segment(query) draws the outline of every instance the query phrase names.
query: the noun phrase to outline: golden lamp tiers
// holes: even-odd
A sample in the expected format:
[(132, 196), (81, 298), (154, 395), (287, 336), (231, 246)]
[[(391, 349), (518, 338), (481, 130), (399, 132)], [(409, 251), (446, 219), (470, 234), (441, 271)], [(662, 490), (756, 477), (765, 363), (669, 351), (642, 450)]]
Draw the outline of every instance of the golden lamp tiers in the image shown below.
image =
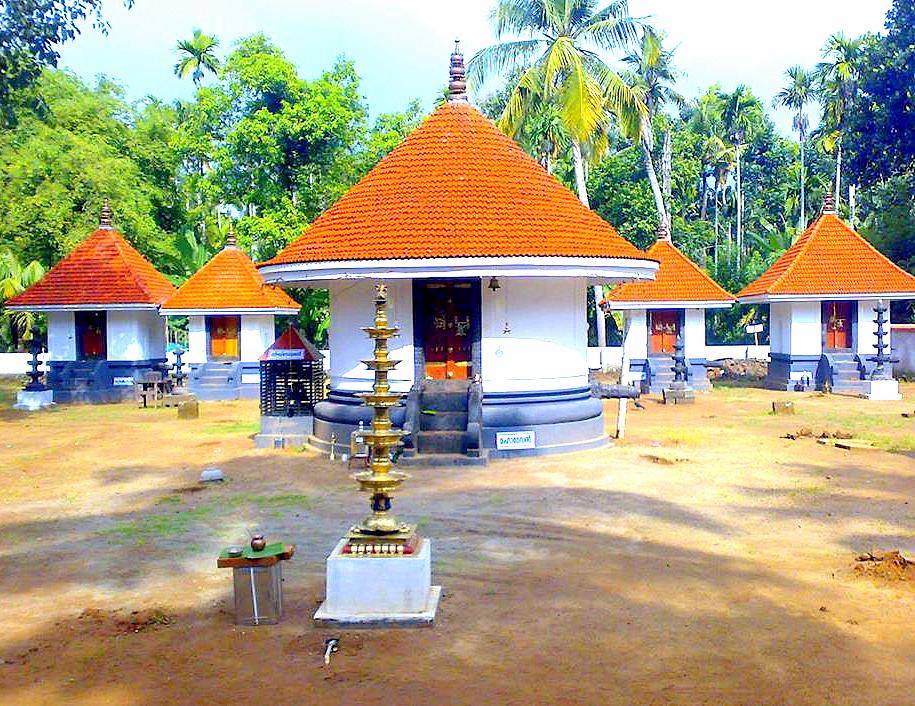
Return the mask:
[(386, 340), (399, 334), (400, 329), (396, 327), (380, 326), (376, 326), (370, 327), (364, 327), (363, 330), (368, 334), (370, 338), (381, 340)]

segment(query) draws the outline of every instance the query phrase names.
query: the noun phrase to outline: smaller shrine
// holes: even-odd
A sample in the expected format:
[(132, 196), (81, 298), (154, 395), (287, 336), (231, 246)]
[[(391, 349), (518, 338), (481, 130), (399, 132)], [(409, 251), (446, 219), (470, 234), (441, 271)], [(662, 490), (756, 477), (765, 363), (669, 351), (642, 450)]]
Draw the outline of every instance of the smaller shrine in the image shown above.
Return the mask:
[(282, 448), (303, 446), (313, 432), (313, 418), (314, 406), (324, 398), (324, 376), (323, 357), (314, 345), (302, 337), (293, 326), (289, 326), (281, 335), (260, 357), (260, 397), (261, 431), (255, 438), (257, 448)]
[(879, 380), (892, 379), (892, 362), (887, 354), (891, 349), (889, 313), (885, 301), (915, 298), (915, 278), (893, 263), (837, 216), (832, 196), (827, 195), (820, 215), (788, 250), (765, 272), (737, 295), (740, 303), (768, 303), (770, 307), (770, 362), (765, 384), (768, 388), (782, 390), (821, 389), (870, 396), (875, 370)]
[(616, 286), (601, 304), (606, 308), (624, 313), (624, 360), (629, 362), (623, 377), (624, 384), (639, 383), (644, 391), (661, 395), (675, 379), (671, 361), (678, 340), (682, 341), (686, 383), (694, 390), (708, 390), (710, 386), (706, 373), (706, 310), (718, 308), (730, 308), (736, 299), (721, 287), (704, 271), (673, 244), (666, 223), (662, 222), (658, 230), (657, 240), (647, 251), (647, 256), (660, 262), (655, 280), (628, 282)]
[(257, 398), (260, 392), (260, 356), (271, 344), (276, 336), (275, 319), (277, 315), (295, 316), (301, 306), (280, 288), (266, 284), (249, 256), (237, 246), (234, 233), (229, 234), (224, 248), (183, 284), (174, 295), (163, 304), (161, 311), (166, 316), (188, 316), (188, 343), (184, 360), (190, 367), (188, 390), (202, 400)]
[(165, 369), (166, 321), (157, 308), (176, 291), (174, 286), (139, 253), (113, 225), (111, 209), (106, 201), (98, 228), (32, 286), (6, 303), (8, 309), (42, 313), (47, 316), (48, 384), (55, 402), (113, 402), (133, 398), (135, 381), (140, 380), (149, 372), (163, 373)]

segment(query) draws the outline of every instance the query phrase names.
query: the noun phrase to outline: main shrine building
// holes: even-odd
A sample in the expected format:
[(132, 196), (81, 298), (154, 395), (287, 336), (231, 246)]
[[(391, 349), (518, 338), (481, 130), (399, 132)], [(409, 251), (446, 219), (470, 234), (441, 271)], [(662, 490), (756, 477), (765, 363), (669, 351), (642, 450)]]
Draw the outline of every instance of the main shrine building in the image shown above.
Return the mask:
[(259, 267), (266, 281), (286, 286), (324, 286), (330, 291), (330, 387), (327, 401), (316, 405), (313, 442), (323, 448), (348, 449), (351, 431), (371, 416), (358, 394), (370, 390), (373, 376), (362, 361), (372, 357), (371, 341), (360, 330), (373, 320), (373, 284), (387, 283), (389, 319), (400, 327), (400, 337), (391, 341), (392, 357), (401, 363), (390, 374), (393, 390), (407, 394), (405, 405), (393, 412), (394, 423), (406, 428), (408, 448), (422, 456), (534, 454), (588, 448), (606, 443), (601, 401), (592, 395), (588, 378), (586, 296), (588, 285), (652, 278), (659, 265), (584, 205), (466, 100), (462, 55), (453, 53), (449, 99), (285, 250)]

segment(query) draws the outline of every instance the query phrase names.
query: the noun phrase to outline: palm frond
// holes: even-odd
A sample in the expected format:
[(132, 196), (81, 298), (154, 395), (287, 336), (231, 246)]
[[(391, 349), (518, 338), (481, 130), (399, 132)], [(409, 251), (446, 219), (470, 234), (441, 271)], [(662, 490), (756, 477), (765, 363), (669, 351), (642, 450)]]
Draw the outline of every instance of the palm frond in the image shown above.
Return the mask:
[(542, 0), (500, 0), (493, 11), (491, 16), (495, 26), (496, 36), (501, 37), (508, 33), (521, 34), (537, 33), (547, 27), (547, 20)]
[(527, 65), (532, 57), (545, 45), (544, 41), (539, 39), (532, 39), (504, 42), (481, 49), (472, 56), (467, 67), (467, 78), (471, 87), (479, 87), (488, 78), (493, 75), (497, 75), (509, 70), (513, 70)]

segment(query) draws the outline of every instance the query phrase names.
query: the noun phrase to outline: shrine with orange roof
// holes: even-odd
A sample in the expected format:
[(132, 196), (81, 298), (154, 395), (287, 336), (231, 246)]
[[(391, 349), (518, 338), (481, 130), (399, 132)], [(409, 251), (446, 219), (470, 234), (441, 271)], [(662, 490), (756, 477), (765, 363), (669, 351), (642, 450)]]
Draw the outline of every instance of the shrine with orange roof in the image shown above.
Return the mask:
[(289, 246), (259, 267), (266, 281), (283, 286), (328, 288), (331, 297), (329, 397), (315, 406), (312, 443), (325, 450), (349, 451), (352, 432), (372, 418), (360, 395), (372, 389), (372, 373), (362, 362), (372, 357), (372, 343), (360, 329), (373, 321), (373, 287), (378, 281), (387, 285), (388, 318), (399, 327), (399, 337), (391, 340), (391, 357), (400, 363), (389, 375), (393, 389), (405, 395), (405, 403), (393, 411), (394, 424), (405, 428), (407, 452), (430, 463), (496, 456), (544, 454), (607, 444), (601, 401), (591, 391), (587, 358), (587, 287), (653, 278), (659, 263), (621, 237), (614, 228), (589, 209), (466, 100), (463, 58), (457, 48), (452, 56), (449, 99)]
[(202, 400), (256, 398), (259, 394), (259, 358), (276, 339), (276, 316), (296, 316), (301, 306), (279, 287), (267, 284), (249, 256), (237, 246), (234, 234), (230, 234), (224, 248), (183, 284), (159, 309), (164, 316), (188, 316), (188, 347), (184, 362), (190, 365), (189, 390)]
[(53, 392), (53, 402), (108, 402), (134, 398), (134, 382), (149, 373), (166, 373), (166, 322), (157, 309), (175, 290), (174, 286), (139, 253), (112, 224), (112, 214), (106, 202), (99, 227), (29, 289), (7, 301), (6, 306), (12, 310), (46, 313), (48, 332), (48, 386)]
[(614, 288), (601, 304), (607, 309), (623, 312), (625, 323), (623, 329), (623, 360), (629, 365), (623, 380), (624, 384), (638, 384), (644, 391), (659, 394), (674, 380), (672, 357), (677, 340), (681, 340), (687, 367), (687, 381), (692, 389), (707, 391), (710, 387), (706, 371), (706, 310), (731, 307), (736, 298), (726, 291), (673, 244), (666, 224), (661, 222), (657, 240), (647, 251), (648, 256), (659, 261), (660, 265), (654, 281), (624, 283)]
[(837, 215), (832, 198), (828, 195), (820, 215), (791, 247), (765, 272), (736, 295), (741, 303), (768, 303), (770, 308), (770, 362), (765, 385), (773, 389), (790, 390), (821, 389), (865, 395), (876, 399), (897, 398), (898, 390), (893, 393), (889, 301), (915, 298), (915, 278), (887, 259)]

